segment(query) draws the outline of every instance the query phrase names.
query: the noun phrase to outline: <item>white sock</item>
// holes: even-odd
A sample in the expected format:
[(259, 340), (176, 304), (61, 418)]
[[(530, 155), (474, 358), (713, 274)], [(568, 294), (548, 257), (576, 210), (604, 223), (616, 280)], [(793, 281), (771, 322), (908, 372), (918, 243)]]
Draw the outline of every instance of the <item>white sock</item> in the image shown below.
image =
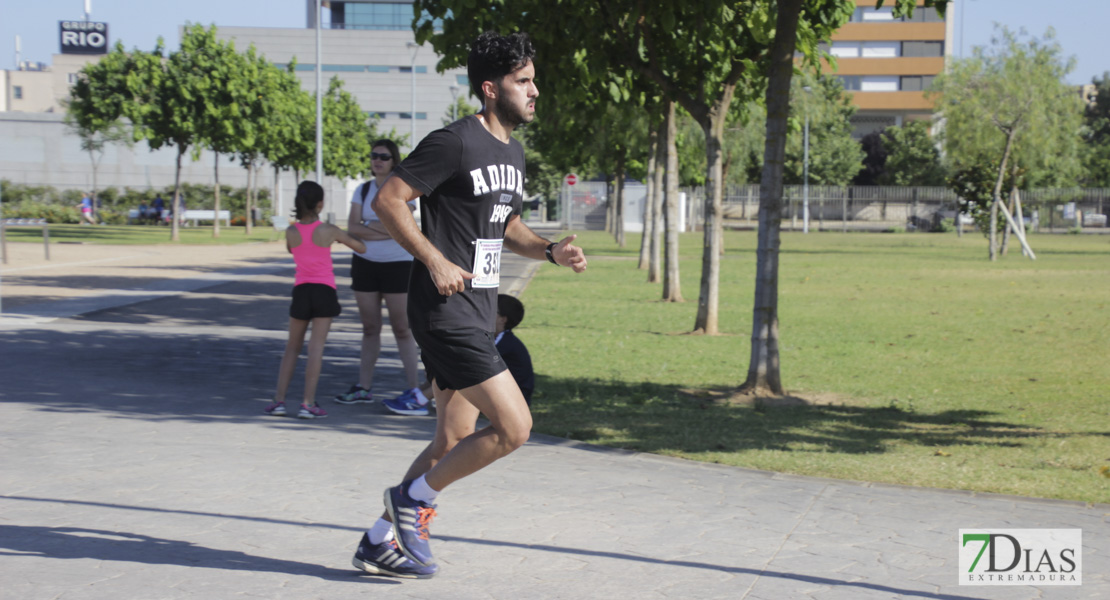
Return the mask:
[(430, 487), (427, 483), (423, 475), (411, 483), (408, 489), (408, 494), (411, 499), (432, 504), (439, 492)]
[(392, 523), (380, 517), (367, 532), (369, 539), (372, 544), (379, 545), (393, 539), (394, 535), (392, 527)]

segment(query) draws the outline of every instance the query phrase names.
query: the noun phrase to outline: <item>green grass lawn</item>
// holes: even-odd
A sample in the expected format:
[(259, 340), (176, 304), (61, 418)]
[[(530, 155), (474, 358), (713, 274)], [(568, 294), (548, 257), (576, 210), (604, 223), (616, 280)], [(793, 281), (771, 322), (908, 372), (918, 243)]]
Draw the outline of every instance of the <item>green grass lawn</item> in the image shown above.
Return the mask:
[[(61, 224), (50, 224), (49, 229), (50, 243), (78, 243), (133, 245), (168, 244), (176, 243), (187, 244), (210, 244), (215, 245), (273, 241), (279, 239), (281, 232), (277, 232), (269, 225), (254, 227), (250, 236), (246, 235), (244, 227), (234, 227), (220, 226), (220, 237), (214, 239), (212, 226), (184, 227), (179, 229), (180, 242), (171, 242), (170, 227), (138, 225), (104, 226)], [(11, 227), (5, 229), (4, 234), (8, 241), (17, 242), (42, 241), (42, 229), (38, 227)]]
[(545, 264), (522, 296), (528, 314), (517, 332), (530, 348), (538, 375), (533, 407), (536, 431), (589, 442), (704, 461), (808, 475), (1110, 503), (1110, 236), (1031, 236), (1038, 261), (1023, 259), (1015, 239), (1010, 255), (991, 265), (981, 234), (896, 234), (784, 233), (780, 269), (780, 333), (782, 378), (789, 393), (820, 402), (804, 406), (733, 405), (718, 398), (744, 381), (749, 363), (753, 297), (755, 233), (726, 232), (720, 284), (720, 336), (692, 336), (700, 275), (701, 234), (682, 236), (681, 282), (686, 303), (660, 303), (661, 285), (646, 283), (646, 272), (637, 270), (638, 235), (620, 250), (605, 233), (591, 232), (578, 237), (592, 262), (584, 275)]

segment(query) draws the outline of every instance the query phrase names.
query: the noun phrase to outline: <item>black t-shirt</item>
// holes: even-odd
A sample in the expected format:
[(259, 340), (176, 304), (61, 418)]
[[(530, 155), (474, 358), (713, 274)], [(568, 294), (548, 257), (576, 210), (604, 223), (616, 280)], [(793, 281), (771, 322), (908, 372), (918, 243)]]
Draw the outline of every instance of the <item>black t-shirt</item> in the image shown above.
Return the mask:
[(421, 201), (422, 232), (447, 259), (479, 277), (466, 281), (466, 291), (446, 297), (438, 292), (426, 266), (418, 260), (414, 262), (409, 284), (408, 315), (411, 328), (423, 331), (475, 327), (489, 331), (495, 328), (501, 245), (509, 217), (521, 214), (525, 165), (523, 149), (514, 138), (507, 145), (493, 136), (475, 116), (469, 116), (428, 135), (393, 172), (423, 194)]

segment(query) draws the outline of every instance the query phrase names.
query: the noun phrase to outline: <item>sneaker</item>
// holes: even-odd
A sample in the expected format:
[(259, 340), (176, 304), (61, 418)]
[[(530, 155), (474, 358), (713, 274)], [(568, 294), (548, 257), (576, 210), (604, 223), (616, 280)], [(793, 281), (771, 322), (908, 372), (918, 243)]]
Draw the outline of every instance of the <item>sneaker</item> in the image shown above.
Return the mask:
[(323, 418), (328, 416), (326, 412), (318, 404), (311, 407), (302, 404), (297, 416), (301, 419), (308, 419)]
[(273, 402), (275, 403), (272, 403), (264, 409), (264, 412), (272, 416), (284, 416), (287, 414), (286, 409), (284, 403)]
[(352, 564), (357, 568), (371, 574), (413, 579), (424, 579), (432, 577), (438, 571), (438, 566), (434, 564), (424, 566), (413, 561), (399, 551), (396, 541), (392, 540), (376, 545), (371, 543), (366, 533), (364, 533), (357, 550), (352, 560)]
[(412, 388), (394, 399), (383, 401), (384, 406), (393, 413), (401, 415), (418, 416), (425, 416), (429, 415), (429, 404), (427, 399), (418, 388)]
[(400, 485), (386, 490), (384, 496), (385, 507), (393, 523), (393, 529), (398, 547), (405, 556), (422, 565), (429, 566), (434, 563), (429, 543), (430, 534), (428, 528), (436, 514), (433, 505), (414, 500), (407, 494), (410, 482), (405, 482)]
[(335, 402), (342, 404), (372, 403), (372, 396), (371, 391), (356, 384), (351, 386), (348, 392), (335, 396)]

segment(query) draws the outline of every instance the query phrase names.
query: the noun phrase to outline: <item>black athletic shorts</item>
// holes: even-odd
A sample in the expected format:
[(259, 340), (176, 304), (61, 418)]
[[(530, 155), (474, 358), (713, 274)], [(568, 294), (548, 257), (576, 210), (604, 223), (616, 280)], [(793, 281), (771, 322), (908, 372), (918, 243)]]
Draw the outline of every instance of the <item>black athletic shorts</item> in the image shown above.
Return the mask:
[(407, 293), (409, 276), (413, 261), (379, 262), (370, 261), (356, 255), (352, 255), (351, 272), (352, 285), (351, 290), (358, 292), (402, 293)]
[(428, 378), (435, 381), (440, 389), (461, 390), (481, 383), (506, 370), (506, 366), (494, 344), (495, 334), (475, 327), (463, 329), (424, 331), (413, 330), (413, 334), (420, 349), (422, 358)]
[(315, 318), (333, 318), (340, 315), (341, 309), (338, 299), (336, 289), (328, 285), (315, 283), (306, 283), (294, 286), (292, 294), (292, 302), (290, 306), (289, 316), (296, 319), (309, 321)]

